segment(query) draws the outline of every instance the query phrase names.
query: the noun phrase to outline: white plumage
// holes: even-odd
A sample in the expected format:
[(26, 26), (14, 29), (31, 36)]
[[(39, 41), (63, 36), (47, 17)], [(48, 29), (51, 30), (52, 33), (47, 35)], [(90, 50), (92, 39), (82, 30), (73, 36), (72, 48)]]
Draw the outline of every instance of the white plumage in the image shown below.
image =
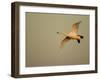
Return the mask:
[(83, 39), (83, 36), (82, 35), (78, 35), (77, 33), (79, 28), (79, 24), (82, 22), (80, 21), (77, 22), (72, 25), (72, 31), (67, 34), (68, 33), (61, 32), (57, 32), (57, 34), (60, 34), (65, 36), (65, 37), (61, 42), (61, 47), (63, 47), (65, 43), (66, 43), (70, 40), (77, 40), (78, 43), (80, 43), (80, 39)]

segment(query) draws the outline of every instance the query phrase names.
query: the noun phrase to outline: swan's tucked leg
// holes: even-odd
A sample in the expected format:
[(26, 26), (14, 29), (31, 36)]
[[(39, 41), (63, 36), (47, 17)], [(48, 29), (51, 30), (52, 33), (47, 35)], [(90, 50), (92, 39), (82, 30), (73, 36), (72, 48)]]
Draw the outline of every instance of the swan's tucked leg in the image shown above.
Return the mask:
[(78, 35), (82, 40), (84, 37), (85, 36), (79, 35)]
[(80, 43), (80, 40), (77, 40), (78, 43)]

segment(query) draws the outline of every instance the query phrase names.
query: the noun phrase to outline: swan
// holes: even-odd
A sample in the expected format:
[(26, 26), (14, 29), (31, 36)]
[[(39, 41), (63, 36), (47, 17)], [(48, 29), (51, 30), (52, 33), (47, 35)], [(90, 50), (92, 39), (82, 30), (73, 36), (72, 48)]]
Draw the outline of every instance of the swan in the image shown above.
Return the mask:
[(83, 21), (79, 21), (75, 23), (72, 25), (72, 31), (67, 34), (68, 33), (62, 32), (57, 32), (57, 34), (60, 34), (65, 36), (65, 37), (61, 42), (61, 47), (63, 47), (65, 43), (66, 43), (71, 40), (77, 40), (78, 43), (80, 43), (80, 40), (84, 38), (84, 36), (77, 34), (79, 28), (79, 24)]

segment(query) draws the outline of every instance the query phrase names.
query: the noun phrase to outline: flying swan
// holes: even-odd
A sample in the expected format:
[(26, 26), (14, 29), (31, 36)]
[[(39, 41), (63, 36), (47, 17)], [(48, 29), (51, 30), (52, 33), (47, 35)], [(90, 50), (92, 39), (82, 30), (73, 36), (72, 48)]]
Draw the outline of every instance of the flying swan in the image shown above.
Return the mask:
[(66, 43), (70, 40), (77, 40), (78, 43), (80, 43), (80, 39), (83, 39), (85, 37), (81, 35), (78, 35), (77, 33), (79, 28), (79, 24), (82, 22), (80, 21), (77, 22), (72, 25), (72, 31), (67, 34), (68, 33), (61, 32), (57, 32), (57, 34), (60, 34), (65, 36), (65, 37), (61, 42), (61, 46), (59, 47), (63, 47), (65, 43)]

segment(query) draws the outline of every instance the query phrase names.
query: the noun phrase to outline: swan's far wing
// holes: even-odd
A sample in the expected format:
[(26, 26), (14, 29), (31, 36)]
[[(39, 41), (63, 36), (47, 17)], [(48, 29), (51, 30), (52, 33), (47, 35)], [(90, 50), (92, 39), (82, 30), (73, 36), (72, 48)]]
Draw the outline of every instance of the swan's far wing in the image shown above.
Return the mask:
[(65, 37), (61, 42), (61, 46), (59, 47), (62, 47), (72, 38), (68, 37)]
[(78, 32), (79, 24), (82, 22), (80, 21), (75, 23), (72, 25), (72, 31), (74, 32)]

